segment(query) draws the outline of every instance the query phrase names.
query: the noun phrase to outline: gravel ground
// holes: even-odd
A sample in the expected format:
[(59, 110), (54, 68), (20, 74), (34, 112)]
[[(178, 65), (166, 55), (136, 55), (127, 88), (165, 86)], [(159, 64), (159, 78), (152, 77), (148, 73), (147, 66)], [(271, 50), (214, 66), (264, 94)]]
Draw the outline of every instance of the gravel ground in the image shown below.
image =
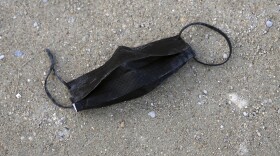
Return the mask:
[[(80, 155), (276, 155), (280, 155), (280, 62), (280, 32), (280, 2), (276, 0), (259, 0), (249, 3), (245, 0), (206, 1), (180, 0), (127, 1), (119, 0), (85, 0), (81, 2), (77, 0), (67, 0), (63, 1), (55, 0), (0, 0), (0, 73), (1, 83), (0, 94), (1, 98), (0, 123), (0, 155), (69, 155), (73, 156)], [(206, 22), (219, 28), (228, 34), (233, 44), (234, 52), (232, 58), (227, 64), (217, 67), (209, 67), (201, 65), (193, 61), (189, 62), (160, 86), (150, 93), (140, 98), (104, 108), (85, 111), (77, 113), (71, 109), (62, 109), (55, 106), (47, 97), (43, 88), (43, 81), (50, 64), (47, 55), (43, 50), (47, 47), (54, 51), (58, 64), (58, 72), (67, 82), (102, 65), (108, 60), (118, 45), (135, 46), (140, 45), (166, 37), (176, 35), (184, 25), (197, 21)], [(227, 47), (221, 37), (207, 29), (196, 27), (184, 32), (184, 39), (189, 42), (202, 58), (226, 57)], [(50, 86), (51, 90), (61, 103), (70, 104), (68, 91), (52, 76)]]

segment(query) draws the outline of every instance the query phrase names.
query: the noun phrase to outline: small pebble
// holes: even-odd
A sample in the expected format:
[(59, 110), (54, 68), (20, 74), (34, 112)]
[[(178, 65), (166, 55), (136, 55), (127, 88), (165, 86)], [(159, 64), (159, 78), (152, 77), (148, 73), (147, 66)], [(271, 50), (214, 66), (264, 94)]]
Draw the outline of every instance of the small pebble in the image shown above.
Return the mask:
[(225, 127), (222, 125), (219, 127), (222, 129)]
[(44, 3), (47, 3), (49, 1), (47, 0), (43, 0)]
[(245, 112), (243, 112), (243, 115), (246, 117), (250, 116), (249, 115), (249, 113)]
[(4, 59), (5, 56), (4, 55), (0, 55), (0, 60)]
[(24, 55), (24, 53), (22, 51), (18, 50), (17, 49), (14, 53), (14, 54), (16, 57), (20, 57)]
[(267, 20), (269, 21), (266, 21), (266, 26), (269, 28), (273, 26), (273, 22), (271, 20)]
[(19, 94), (16, 94), (16, 98), (21, 98), (21, 94), (17, 93)]
[(27, 82), (31, 82), (31, 79), (27, 79)]
[(33, 27), (38, 27), (38, 23), (36, 22), (34, 22), (33, 25)]
[(31, 141), (33, 140), (33, 137), (29, 136), (31, 137), (28, 137), (28, 140)]
[(256, 132), (259, 137), (261, 137), (261, 135), (259, 131), (257, 129)]
[(120, 128), (124, 128), (125, 126), (125, 122), (123, 121), (121, 121), (120, 126)]
[(228, 58), (228, 55), (227, 54), (223, 54), (223, 58), (226, 59)]
[(153, 118), (155, 118), (156, 115), (154, 111), (152, 111), (148, 113), (149, 116)]
[(75, 17), (70, 17), (69, 16), (68, 23), (74, 23), (75, 21)]
[(207, 90), (203, 90), (203, 94), (207, 95), (208, 94)]
[(70, 132), (69, 128), (65, 127), (65, 128), (59, 131), (58, 131), (57, 135), (59, 140), (62, 140), (68, 137), (69, 137), (70, 133)]

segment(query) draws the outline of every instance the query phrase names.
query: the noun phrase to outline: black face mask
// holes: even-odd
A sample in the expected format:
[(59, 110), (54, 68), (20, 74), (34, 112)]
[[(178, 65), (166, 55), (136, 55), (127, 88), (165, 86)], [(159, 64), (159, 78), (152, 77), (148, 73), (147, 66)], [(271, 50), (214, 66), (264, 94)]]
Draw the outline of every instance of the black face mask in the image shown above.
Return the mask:
[[(179, 34), (173, 37), (163, 39), (134, 48), (122, 46), (118, 47), (111, 58), (102, 66), (71, 81), (66, 83), (57, 73), (55, 69), (55, 60), (50, 50), (46, 48), (46, 51), (51, 61), (51, 66), (46, 78), (44, 87), (47, 94), (54, 104), (60, 107), (67, 108), (73, 108), (77, 111), (93, 108), (98, 108), (103, 107), (124, 101), (139, 97), (149, 92), (162, 83), (167, 78), (174, 73), (188, 61), (193, 58), (193, 59), (202, 64), (212, 66), (216, 66), (221, 65), (228, 61), (232, 52), (232, 45), (227, 35), (217, 28), (207, 24), (198, 22), (200, 23), (192, 23), (184, 27)], [(216, 64), (210, 64), (204, 63), (196, 59), (194, 50), (181, 37), (182, 32), (191, 25), (200, 25), (205, 26), (221, 34), (226, 40), (229, 47), (229, 53), (228, 57), (224, 62)], [(69, 89), (71, 96), (70, 100), (73, 102), (73, 106), (64, 106), (56, 102), (48, 90), (47, 85), (48, 77), (52, 71), (63, 84)]]

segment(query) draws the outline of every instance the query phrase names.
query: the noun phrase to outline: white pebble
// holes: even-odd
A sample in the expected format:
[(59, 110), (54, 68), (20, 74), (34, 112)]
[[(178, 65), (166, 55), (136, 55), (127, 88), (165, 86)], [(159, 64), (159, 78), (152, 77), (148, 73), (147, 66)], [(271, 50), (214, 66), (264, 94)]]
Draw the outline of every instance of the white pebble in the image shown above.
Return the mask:
[(203, 92), (206, 96), (208, 94), (207, 90), (203, 90)]
[(225, 127), (222, 125), (219, 127), (222, 129)]
[(249, 115), (249, 113), (245, 112), (243, 112), (243, 115), (246, 117), (250, 116)]
[(36, 22), (34, 22), (33, 25), (33, 27), (38, 27), (38, 23)]
[(0, 60), (4, 59), (5, 56), (4, 55), (0, 55)]
[(269, 21), (266, 21), (266, 26), (269, 28), (273, 26), (273, 22), (271, 20), (267, 20)]
[(33, 140), (33, 137), (29, 136), (31, 137), (28, 137), (28, 140), (31, 141)]
[(148, 113), (149, 116), (153, 118), (155, 118), (156, 115), (154, 111), (152, 111)]
[(223, 54), (223, 58), (226, 59), (228, 58), (228, 55), (227, 54)]
[(27, 82), (31, 82), (31, 79), (27, 79)]
[(256, 131), (257, 135), (260, 137), (261, 137), (261, 133), (257, 130)]
[(16, 98), (21, 98), (21, 94), (17, 93), (19, 94), (16, 94)]
[(243, 109), (243, 108), (247, 108), (248, 104), (248, 101), (241, 98), (235, 93), (231, 93), (230, 95), (229, 93), (229, 99), (230, 101), (238, 106), (238, 108)]

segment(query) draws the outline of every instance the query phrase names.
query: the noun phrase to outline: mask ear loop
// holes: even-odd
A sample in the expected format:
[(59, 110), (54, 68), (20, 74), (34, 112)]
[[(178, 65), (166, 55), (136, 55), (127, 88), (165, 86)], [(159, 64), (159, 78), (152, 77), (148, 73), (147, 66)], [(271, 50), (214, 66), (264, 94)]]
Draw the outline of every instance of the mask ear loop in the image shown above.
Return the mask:
[(224, 37), (227, 42), (227, 43), (229, 47), (229, 54), (225, 61), (221, 63), (214, 64), (208, 63), (203, 62), (199, 60), (195, 57), (194, 58), (195, 61), (201, 64), (209, 66), (217, 66), (225, 64), (230, 58), (232, 53), (232, 45), (229, 38), (224, 32), (217, 28), (211, 25), (205, 23), (199, 22), (194, 22), (196, 23), (192, 23), (187, 25), (180, 30), (182, 31), (180, 31), (178, 36), (181, 37), (181, 35), (183, 31), (191, 26), (195, 25), (199, 25), (204, 26), (213, 30), (214, 31), (215, 31)]
[(70, 85), (69, 87), (66, 82), (57, 74), (55, 67), (55, 60), (53, 55), (49, 49), (44, 50), (46, 51), (50, 59), (51, 63), (50, 68), (45, 79), (44, 85), (45, 91), (47, 95), (51, 100), (54, 104), (62, 108), (73, 108), (73, 106), (65, 106), (58, 103), (53, 97), (49, 91), (47, 87), (47, 83), (49, 76), (53, 70), (54, 75), (57, 77), (59, 81), (65, 85), (68, 89), (70, 89)]

